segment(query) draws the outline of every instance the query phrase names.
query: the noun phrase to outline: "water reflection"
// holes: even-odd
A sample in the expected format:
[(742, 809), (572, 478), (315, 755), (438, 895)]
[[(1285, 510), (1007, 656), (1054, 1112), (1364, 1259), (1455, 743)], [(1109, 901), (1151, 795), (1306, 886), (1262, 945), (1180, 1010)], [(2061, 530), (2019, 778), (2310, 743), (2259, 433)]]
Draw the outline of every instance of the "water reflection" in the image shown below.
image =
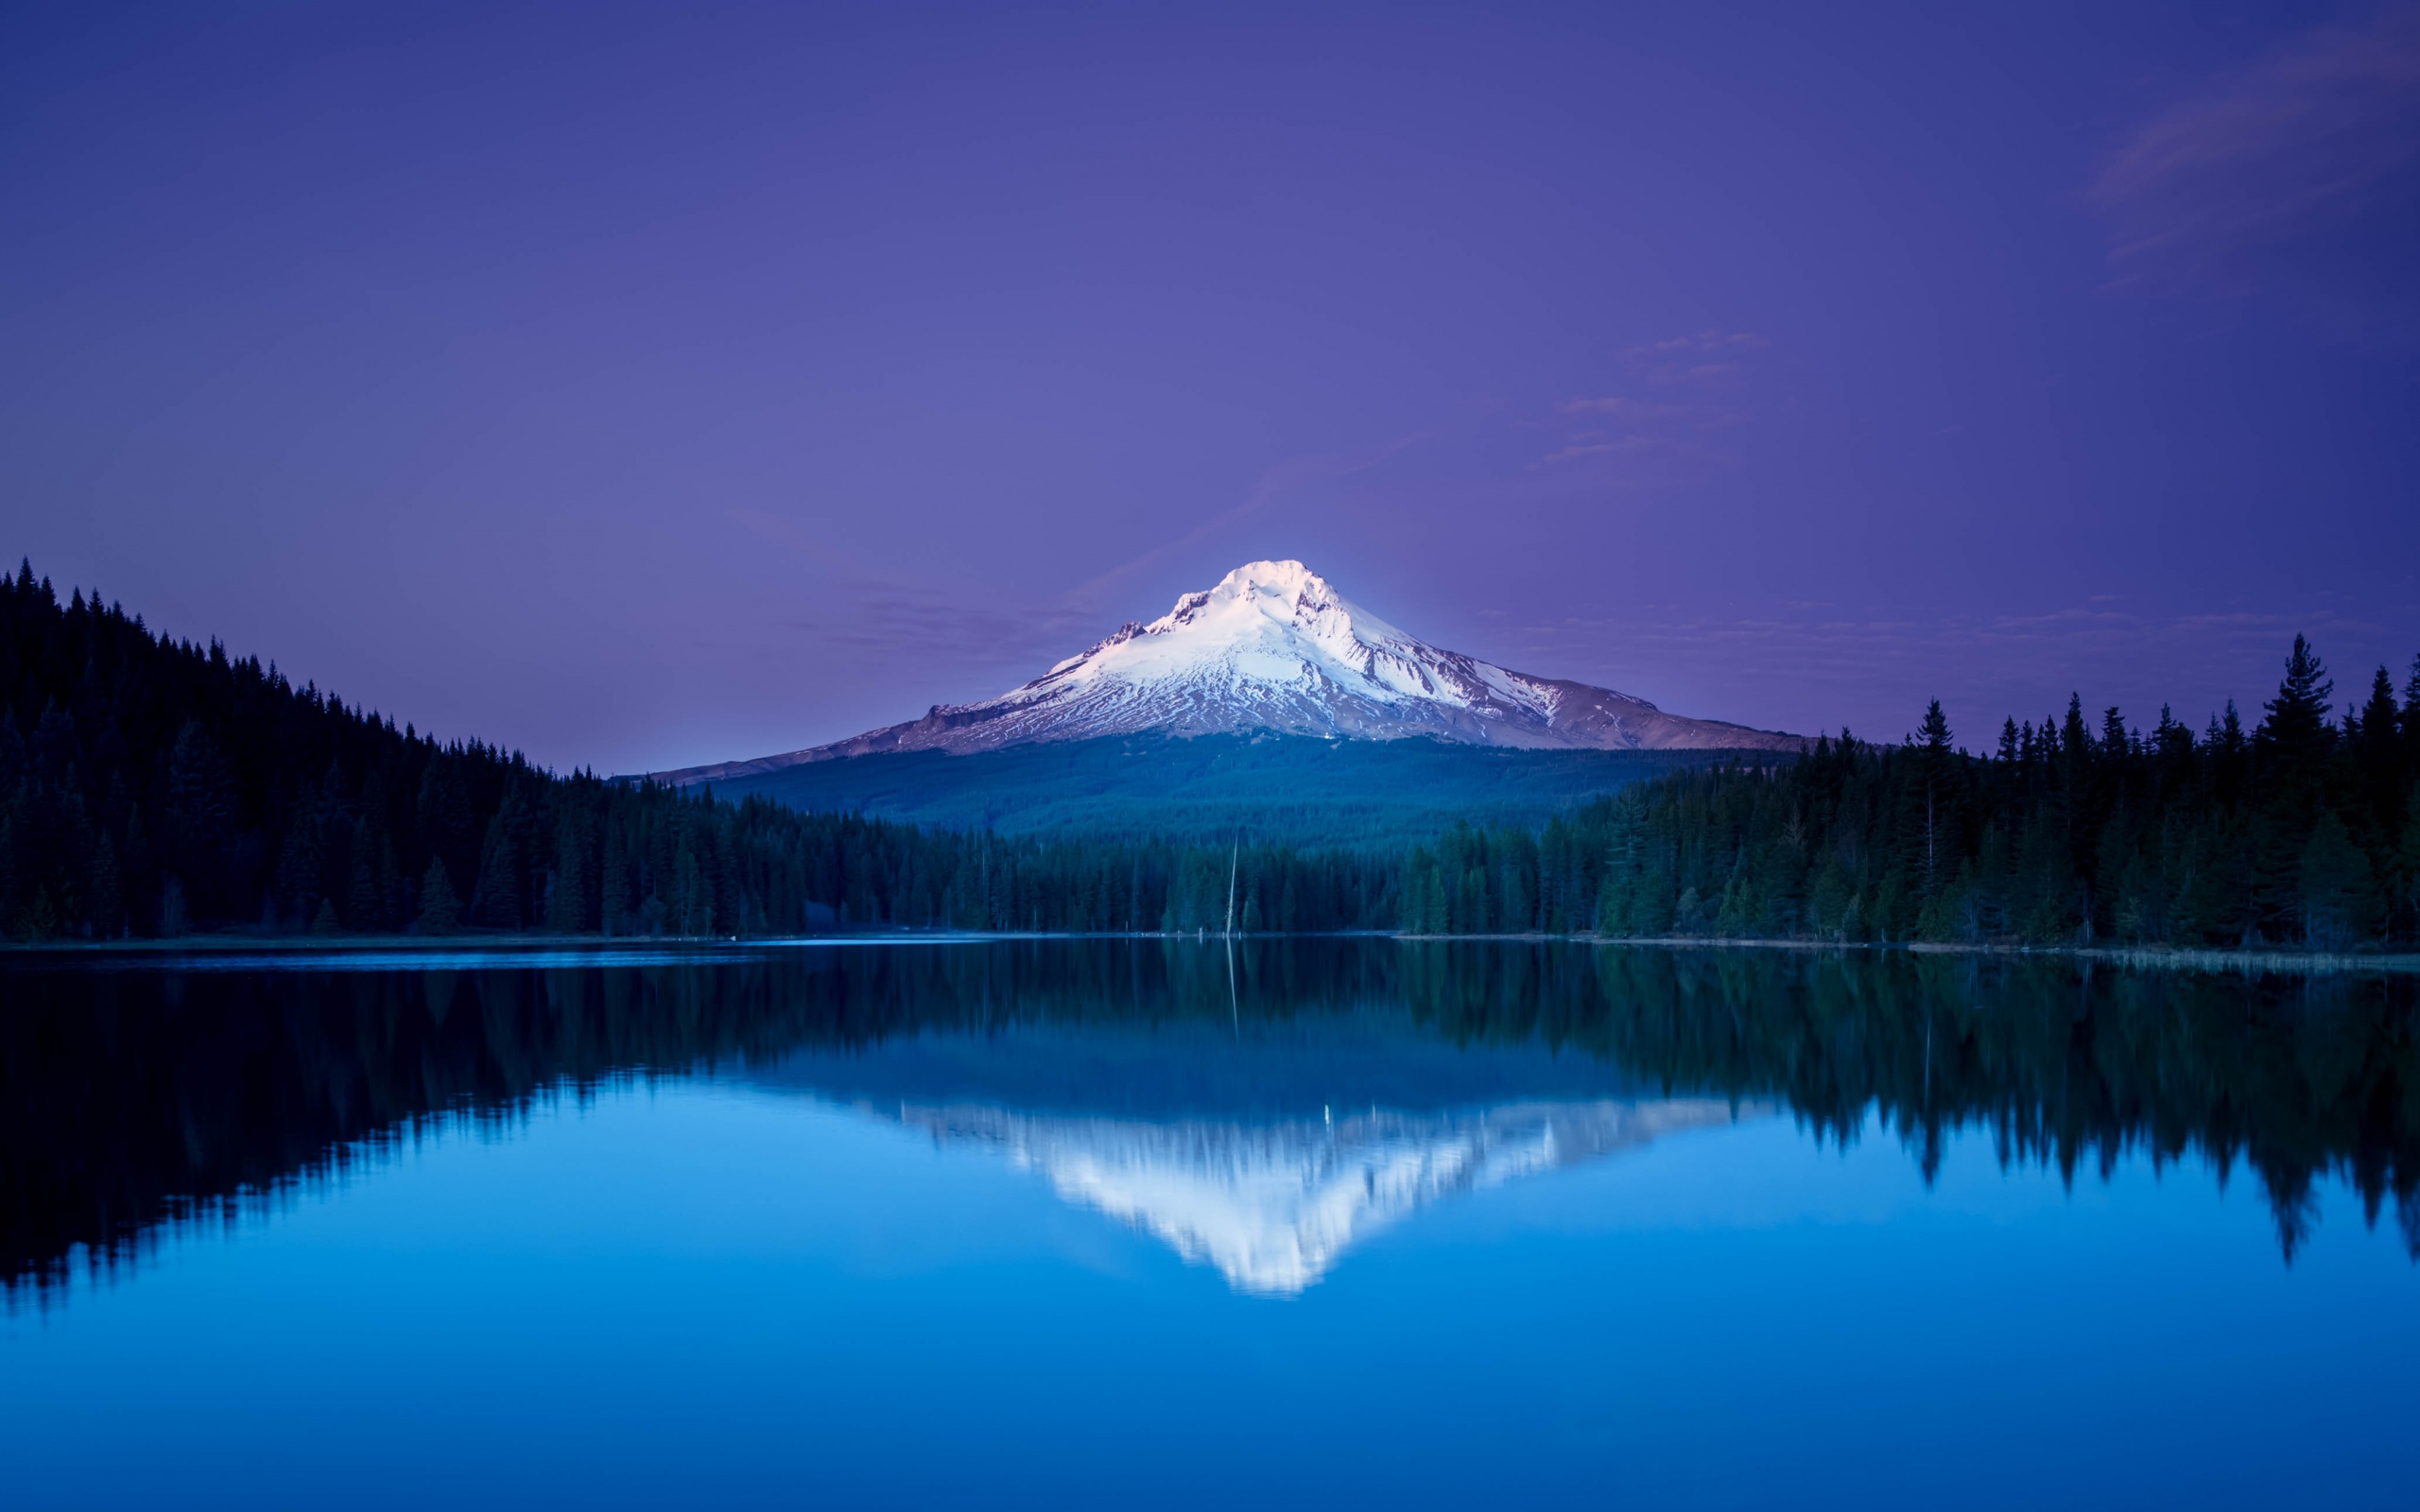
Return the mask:
[(1426, 1033), (1409, 1014), (1361, 1008), (1251, 1022), (1110, 1023), (1071, 1030), (1048, 1023), (995, 1025), (980, 1035), (920, 1033), (873, 1045), (800, 1050), (749, 1078), (759, 1086), (813, 1094), (924, 1131), (940, 1143), (990, 1149), (1044, 1177), (1062, 1197), (1151, 1232), (1189, 1261), (1213, 1265), (1240, 1292), (1288, 1297), (1318, 1281), (1348, 1248), (1434, 1202), (1644, 1144), (1661, 1134), (1766, 1112), (1721, 1100), (1647, 1096), (1619, 1067), (1583, 1051), (1560, 1054), (1538, 1040), (1452, 1042)]
[(1730, 1120), (1732, 1108), (1716, 1101), (1517, 1105), (1417, 1117), (1371, 1110), (1336, 1121), (1257, 1126), (1208, 1124), (1158, 1125), (1028, 1116), (995, 1108), (902, 1109), (942, 1138), (1000, 1143), (1021, 1164), (1041, 1169), (1063, 1196), (1148, 1229), (1190, 1261), (1212, 1263), (1239, 1291), (1267, 1296), (1292, 1296), (1318, 1280), (1350, 1246), (1434, 1201), (1645, 1143), (1661, 1132)]
[(1437, 1198), (1773, 1107), (1824, 1140), (1853, 1140), (1876, 1108), (1928, 1176), (1957, 1128), (1988, 1127), (2004, 1160), (2110, 1171), (2129, 1154), (2250, 1168), (2271, 1203), (2289, 1261), (2315, 1220), (2314, 1186), (2333, 1173), (2359, 1192), (2371, 1223), (2392, 1206), (2404, 1241), (2420, 1257), (2420, 1089), (2410, 979), (2238, 977), (2098, 969), (2047, 959), (1305, 940), (1255, 942), (1235, 955), (1175, 941), (1072, 941), (754, 952), (745, 956), (528, 966), (493, 957), (401, 970), (10, 970), (0, 973), (0, 1272), (13, 1297), (133, 1259), (176, 1226), (261, 1206), (445, 1124), (509, 1127), (538, 1097), (583, 1095), (614, 1077), (717, 1074), (860, 1107), (950, 1141), (994, 1145), (1075, 1200), (1147, 1228), (1247, 1290), (1285, 1295), (1316, 1281), (1352, 1244)]

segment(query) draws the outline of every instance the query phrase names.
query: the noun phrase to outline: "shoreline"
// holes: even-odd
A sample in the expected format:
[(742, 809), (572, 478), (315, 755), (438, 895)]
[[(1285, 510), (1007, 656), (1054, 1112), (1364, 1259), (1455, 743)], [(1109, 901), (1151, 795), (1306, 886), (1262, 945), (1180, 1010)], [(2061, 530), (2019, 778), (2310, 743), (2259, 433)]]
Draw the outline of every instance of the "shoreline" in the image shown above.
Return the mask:
[(1565, 941), (1593, 945), (1668, 949), (1758, 949), (1819, 952), (1878, 952), (2065, 958), (2155, 969), (2317, 975), (2349, 972), (2420, 973), (2420, 953), (2357, 954), (2154, 946), (2058, 946), (1920, 941), (1830, 941), (1807, 939), (1720, 936), (1602, 936), (1591, 933), (1529, 934), (1396, 935), (1397, 939), (1437, 942), (1461, 940)]
[[(704, 953), (821, 946), (1098, 939), (1222, 941), (1231, 936), (1181, 932), (902, 931), (756, 936), (625, 936), (536, 934), (272, 936), (208, 935), (107, 941), (71, 940), (0, 943), (0, 959), (215, 956), (251, 954), (291, 956), (385, 954), (438, 955), (486, 952), (660, 954), (667, 957)], [(1722, 936), (1604, 936), (1586, 932), (1423, 935), (1380, 931), (1238, 933), (1234, 938), (1362, 938), (1421, 943), (1491, 942), (1547, 943), (1683, 950), (1751, 949), (1814, 952), (1906, 952), (1915, 954), (2060, 958), (2139, 968), (2228, 972), (2322, 975), (2353, 973), (2420, 974), (2420, 952), (2361, 954), (2181, 947), (2062, 946), (1905, 941), (1845, 941)]]

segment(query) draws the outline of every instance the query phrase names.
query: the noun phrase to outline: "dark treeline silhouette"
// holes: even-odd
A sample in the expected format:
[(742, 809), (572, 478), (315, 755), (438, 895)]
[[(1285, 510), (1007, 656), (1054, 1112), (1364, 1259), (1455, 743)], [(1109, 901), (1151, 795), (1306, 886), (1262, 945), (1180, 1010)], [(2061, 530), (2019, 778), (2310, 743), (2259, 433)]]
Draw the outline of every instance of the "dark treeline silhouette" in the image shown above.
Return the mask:
[(789, 934), (826, 924), (924, 928), (1144, 931), (1222, 928), (1236, 873), (1239, 927), (1317, 929), (1392, 926), (1398, 868), (1349, 853), (1173, 845), (1147, 837), (1053, 844), (796, 812), (757, 799), (735, 805), (660, 787), (552, 774), (479, 742), (442, 744), (287, 679), (257, 661), (151, 634), (139, 619), (75, 591), (64, 604), (27, 566), (0, 580), (0, 931), (20, 939), (178, 936), (195, 928), (450, 934), (461, 929), (684, 936)]
[(2095, 730), (2074, 699), (2064, 717), (2006, 726), (1993, 754), (1960, 750), (1936, 702), (1918, 733), (1896, 745), (1825, 737), (1801, 758), (1670, 771), (1536, 827), (1456, 825), (1429, 844), (1305, 850), (1279, 843), (1223, 847), (1117, 833), (1045, 839), (932, 829), (545, 771), (478, 742), (441, 744), (223, 650), (170, 641), (78, 591), (64, 603), (26, 567), (0, 580), (0, 932), (20, 939), (177, 936), (192, 929), (449, 934), (458, 930), (683, 936), (781, 935), (825, 927), (1134, 932), (1393, 930), (1417, 934), (1545, 933), (2351, 949), (2420, 940), (2420, 665), (2400, 704), (2385, 669), (2340, 723), (2319, 658), (2298, 638), (2279, 691), (2249, 731), (2231, 707), (2199, 735), (2164, 713), (2147, 734), (2109, 709)]
[(2420, 662), (2399, 706), (2387, 670), (2378, 668), (2365, 699), (2336, 722), (2322, 662), (2298, 636), (2277, 694), (2250, 731), (2231, 705), (2199, 735), (2164, 711), (2151, 732), (2131, 729), (2114, 707), (2092, 728), (2076, 699), (2063, 717), (2003, 727), (1996, 752), (1977, 757), (1958, 748), (1937, 700), (1917, 733), (1897, 746), (1827, 737), (1796, 762), (1676, 772), (1632, 786), (1535, 832), (1462, 829), (1410, 856), (1402, 888), (1405, 927), (1423, 934), (1589, 929), (1608, 935), (2211, 946), (2267, 945), (2335, 950), (2420, 939)]
[(1855, 1141), (1877, 1116), (1931, 1176), (1955, 1131), (1989, 1130), (2004, 1162), (2110, 1173), (2127, 1154), (2253, 1170), (2268, 1197), (2288, 1259), (2312, 1229), (2322, 1178), (2344, 1179), (2373, 1223), (2389, 1207), (2420, 1259), (2420, 988), (2397, 978), (2145, 971), (2045, 957), (1261, 939), (1227, 950), (1174, 940), (1003, 942), (972, 946), (815, 949), (652, 959), (649, 965), (500, 965), (493, 954), (427, 971), (135, 971), (19, 967), (0, 978), (11, 1011), (0, 1017), (0, 1287), (47, 1292), (78, 1257), (104, 1270), (187, 1223), (227, 1220), (453, 1122), (504, 1130), (547, 1096), (584, 1096), (611, 1079), (768, 1064), (789, 1053), (932, 1035), (980, 1040), (1028, 1023), (1074, 1034), (1196, 1021), (1248, 1038), (1262, 1025), (1323, 1015), (1360, 1014), (1365, 1042), (1535, 1042), (1618, 1066), (1644, 1092), (1785, 1105), (1824, 1140)]

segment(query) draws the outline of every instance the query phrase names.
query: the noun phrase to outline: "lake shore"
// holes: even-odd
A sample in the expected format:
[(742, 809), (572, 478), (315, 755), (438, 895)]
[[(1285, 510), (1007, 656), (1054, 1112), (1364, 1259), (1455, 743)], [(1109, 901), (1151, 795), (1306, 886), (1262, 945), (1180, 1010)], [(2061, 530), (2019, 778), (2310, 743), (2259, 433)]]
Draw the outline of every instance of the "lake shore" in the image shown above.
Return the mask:
[(1843, 942), (1789, 938), (1710, 936), (1607, 936), (1587, 933), (1559, 935), (1532, 934), (1395, 936), (1404, 940), (1568, 940), (1582, 943), (1670, 949), (1733, 948), (1817, 952), (1897, 951), (1924, 954), (2069, 958), (2140, 967), (2217, 971), (2323, 974), (2346, 971), (2420, 973), (2420, 953), (2357, 954), (2204, 948), (2062, 946), (1914, 941)]
[[(457, 954), (467, 951), (661, 953), (668, 956), (716, 950), (846, 944), (1076, 939), (1080, 938), (1196, 939), (1204, 936), (1184, 932), (1061, 932), (901, 930), (764, 936), (617, 936), (533, 933), (417, 935), (194, 935), (175, 937), (0, 943), (0, 958), (51, 955), (66, 957), (261, 954)], [(1914, 954), (2065, 958), (2152, 969), (2282, 974), (2420, 973), (2420, 952), (2365, 954), (2171, 947), (2058, 946), (1938, 942), (1852, 942), (1732, 936), (1606, 936), (1589, 933), (1517, 933), (1426, 935), (1360, 931), (1239, 935), (1238, 938), (1326, 937), (1386, 937), (1407, 942), (1562, 942), (1664, 949), (1745, 949), (1807, 952), (1905, 951)]]

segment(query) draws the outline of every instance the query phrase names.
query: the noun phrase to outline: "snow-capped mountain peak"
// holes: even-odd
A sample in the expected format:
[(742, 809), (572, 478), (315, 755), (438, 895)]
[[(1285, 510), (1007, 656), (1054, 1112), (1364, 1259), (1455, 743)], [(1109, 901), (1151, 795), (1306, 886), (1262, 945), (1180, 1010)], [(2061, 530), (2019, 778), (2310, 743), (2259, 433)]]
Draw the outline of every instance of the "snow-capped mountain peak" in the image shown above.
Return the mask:
[(1183, 736), (1256, 730), (1357, 739), (1434, 738), (1477, 745), (1626, 749), (1797, 749), (1799, 737), (1667, 714), (1644, 699), (1578, 682), (1524, 674), (1425, 643), (1352, 602), (1299, 560), (1262, 560), (1239, 566), (1208, 590), (1185, 593), (1160, 619), (1127, 625), (1036, 679), (994, 698), (967, 705), (934, 705), (924, 718), (804, 751), (662, 775), (676, 783), (759, 773), (806, 762), (886, 751), (936, 750), (961, 753), (1026, 743), (1157, 732)]
[(1167, 614), (1148, 624), (1132, 624), (993, 703), (1036, 708), (1101, 701), (1167, 712), (1181, 721), (1208, 715), (1220, 728), (1236, 728), (1213, 712), (1220, 701), (1237, 709), (1269, 709), (1280, 719), (1260, 721), (1273, 729), (1302, 724), (1318, 732), (1357, 733), (1327, 712), (1355, 699), (1399, 706), (1426, 701), (1461, 708), (1485, 708), (1492, 696), (1511, 696), (1541, 714), (1550, 713), (1551, 701), (1504, 677), (1488, 680), (1486, 664), (1435, 650), (1345, 599), (1327, 581), (1296, 560), (1252, 562), (1232, 572), (1211, 590), (1183, 595)]

